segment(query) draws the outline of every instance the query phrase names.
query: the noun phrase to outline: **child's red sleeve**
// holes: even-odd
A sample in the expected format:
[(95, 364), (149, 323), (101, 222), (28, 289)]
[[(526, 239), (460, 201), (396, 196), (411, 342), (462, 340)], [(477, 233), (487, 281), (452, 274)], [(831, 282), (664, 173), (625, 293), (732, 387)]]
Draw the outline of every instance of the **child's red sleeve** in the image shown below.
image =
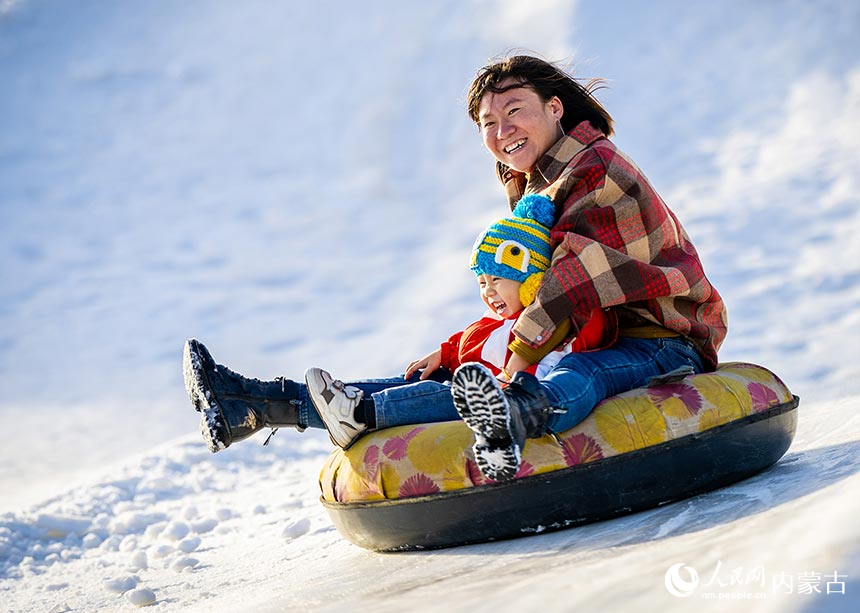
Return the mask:
[(451, 337), (441, 344), (441, 366), (452, 372), (460, 365), (459, 354), (460, 340), (464, 331), (460, 331), (452, 335)]

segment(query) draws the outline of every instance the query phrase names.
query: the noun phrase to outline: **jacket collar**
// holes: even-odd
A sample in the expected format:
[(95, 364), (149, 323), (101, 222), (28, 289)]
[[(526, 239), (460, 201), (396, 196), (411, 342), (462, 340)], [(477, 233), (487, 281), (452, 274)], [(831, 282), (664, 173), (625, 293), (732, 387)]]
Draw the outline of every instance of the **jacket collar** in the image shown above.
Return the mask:
[(603, 133), (593, 127), (587, 120), (580, 123), (569, 132), (558, 140), (544, 155), (538, 162), (534, 171), (528, 175), (529, 188), (535, 185), (537, 191), (555, 181), (569, 164), (572, 159), (584, 149), (595, 141), (605, 137)]
[(505, 187), (508, 196), (509, 204), (512, 209), (525, 192), (532, 193), (539, 192), (557, 180), (572, 159), (584, 149), (596, 141), (606, 137), (601, 131), (593, 127), (587, 120), (580, 123), (555, 143), (538, 162), (533, 172), (527, 175), (513, 170), (497, 161), (497, 175)]

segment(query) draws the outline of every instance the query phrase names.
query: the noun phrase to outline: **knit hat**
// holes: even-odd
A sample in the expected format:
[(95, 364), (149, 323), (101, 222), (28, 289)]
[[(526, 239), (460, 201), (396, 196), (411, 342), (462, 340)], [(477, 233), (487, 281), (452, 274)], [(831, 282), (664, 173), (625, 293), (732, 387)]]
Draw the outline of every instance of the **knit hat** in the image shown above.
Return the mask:
[(550, 229), (554, 221), (555, 207), (548, 197), (537, 194), (528, 194), (520, 199), (509, 218), (501, 219), (489, 226), (477, 239), (473, 248), (470, 267), (476, 275), (485, 274), (521, 282), (520, 299), (525, 307), (533, 302), (543, 274), (549, 267), (551, 260)]

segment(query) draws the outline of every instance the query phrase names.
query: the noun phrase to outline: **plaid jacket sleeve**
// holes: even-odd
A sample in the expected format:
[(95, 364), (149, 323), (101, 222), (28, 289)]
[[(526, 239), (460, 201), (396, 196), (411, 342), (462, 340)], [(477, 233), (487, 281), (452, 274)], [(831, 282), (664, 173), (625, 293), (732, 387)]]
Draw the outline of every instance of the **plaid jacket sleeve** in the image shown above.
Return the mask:
[(706, 279), (696, 250), (675, 217), (636, 167), (606, 139), (585, 149), (572, 160), (558, 178), (541, 191), (553, 199), (558, 209), (558, 220), (551, 235), (555, 248), (552, 265), (545, 275), (535, 301), (521, 316), (514, 330), (517, 338), (535, 348), (550, 338), (559, 322), (569, 317), (579, 331), (595, 308), (621, 307), (642, 320), (658, 324), (687, 336), (699, 345), (708, 362), (716, 363), (716, 350), (725, 334), (725, 313), (722, 300)]

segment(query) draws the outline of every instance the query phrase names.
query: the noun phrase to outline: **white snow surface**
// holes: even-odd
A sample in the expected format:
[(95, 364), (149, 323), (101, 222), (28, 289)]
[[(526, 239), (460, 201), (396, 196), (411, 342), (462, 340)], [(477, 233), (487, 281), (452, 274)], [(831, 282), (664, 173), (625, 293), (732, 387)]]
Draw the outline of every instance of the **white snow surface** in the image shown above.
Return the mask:
[[(860, 333), (860, 3), (845, 0), (765, 2), (440, 0), (432, 2), (96, 1), (0, 0), (0, 423), (0, 611), (127, 611), (146, 606), (165, 611), (399, 610), (854, 611), (860, 606)], [(181, 349), (185, 337), (200, 337), (225, 364), (248, 375), (299, 377), (307, 366), (323, 366), (342, 379), (395, 374), (481, 311), (466, 260), (475, 234), (507, 209), (491, 163), (464, 111), (465, 91), (479, 65), (512, 48), (530, 49), (570, 64), (577, 75), (609, 80), (600, 96), (617, 121), (616, 142), (639, 164), (683, 221), (729, 307), (731, 329), (720, 359), (756, 362), (772, 369), (802, 398), (797, 439), (775, 467), (742, 483), (658, 509), (596, 524), (509, 541), (430, 552), (380, 555), (353, 546), (335, 531), (318, 500), (317, 474), (332, 447), (324, 433), (280, 431), (264, 449), (261, 435), (213, 456), (205, 449), (181, 381)], [(679, 562), (698, 571), (699, 585), (690, 597), (675, 597), (666, 588), (667, 571)], [(767, 586), (730, 583), (761, 567)], [(793, 577), (793, 593), (772, 588), (779, 574)], [(821, 592), (801, 593), (812, 573)]]

